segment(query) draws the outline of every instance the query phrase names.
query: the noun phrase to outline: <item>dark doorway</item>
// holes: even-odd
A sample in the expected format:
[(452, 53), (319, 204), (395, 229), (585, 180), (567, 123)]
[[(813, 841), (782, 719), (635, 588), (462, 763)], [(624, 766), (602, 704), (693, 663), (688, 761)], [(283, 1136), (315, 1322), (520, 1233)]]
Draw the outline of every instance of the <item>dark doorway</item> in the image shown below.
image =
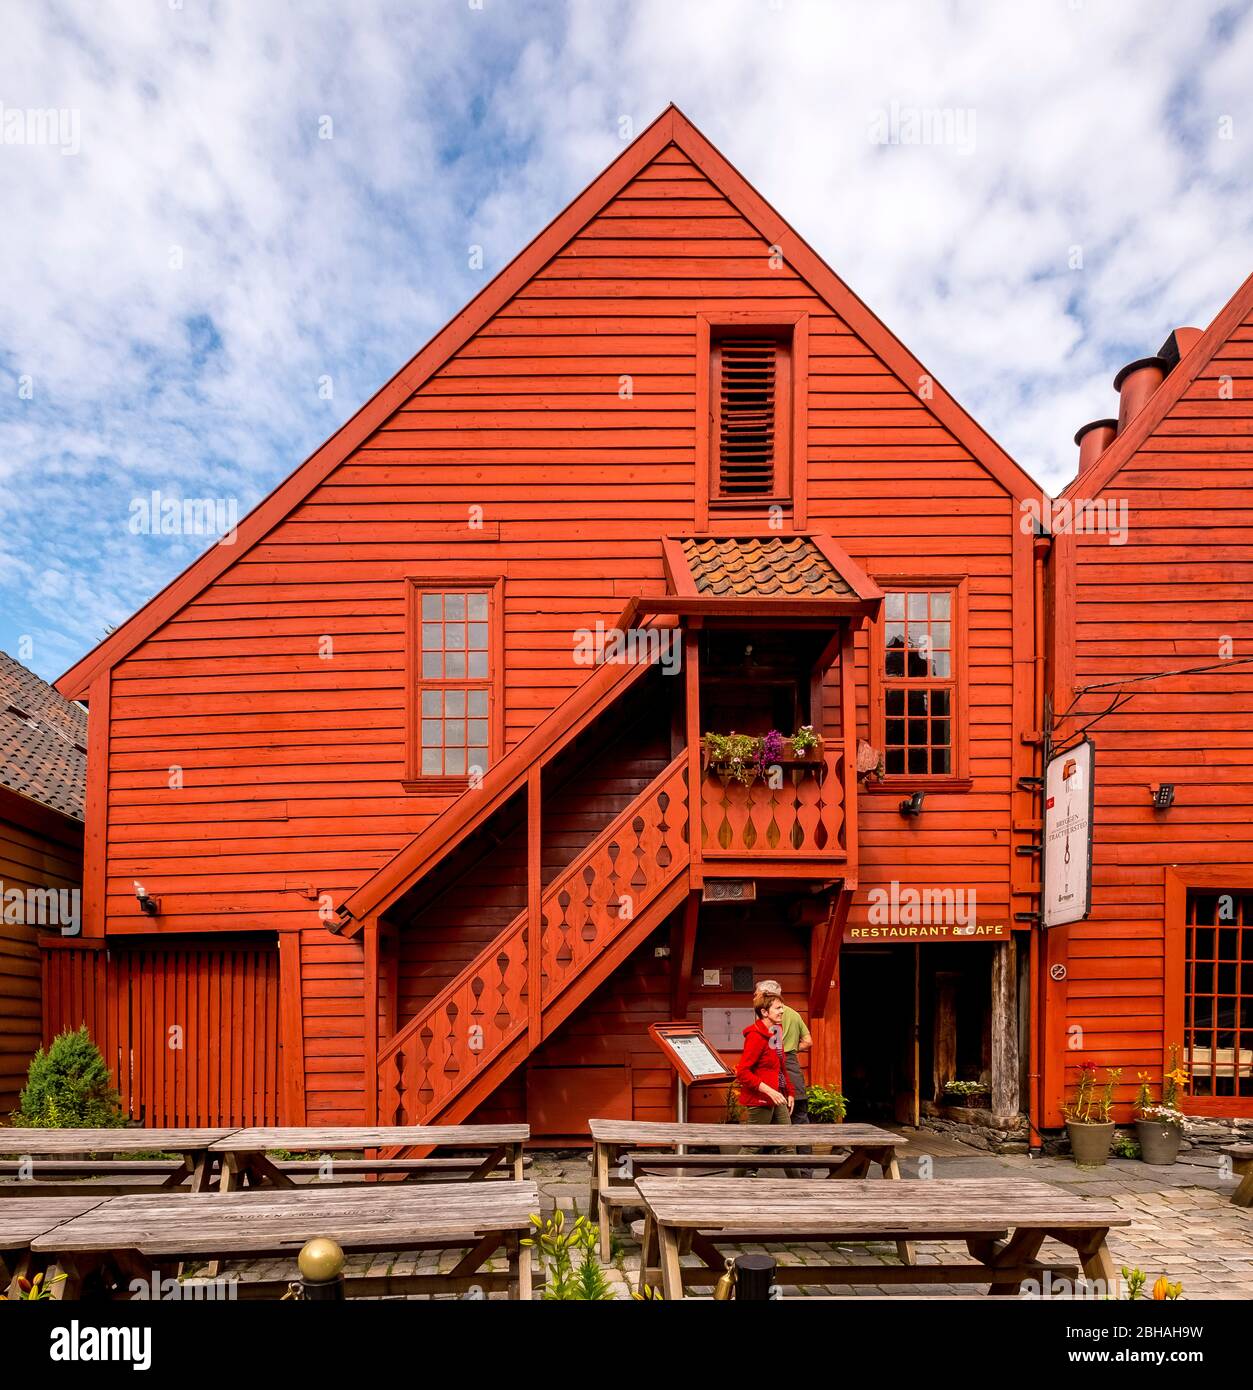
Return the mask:
[(845, 947), (840, 959), (840, 992), (843, 1090), (849, 1101), (848, 1116), (851, 1121), (904, 1121), (912, 1111), (913, 1079), (914, 950), (907, 948), (874, 948)]

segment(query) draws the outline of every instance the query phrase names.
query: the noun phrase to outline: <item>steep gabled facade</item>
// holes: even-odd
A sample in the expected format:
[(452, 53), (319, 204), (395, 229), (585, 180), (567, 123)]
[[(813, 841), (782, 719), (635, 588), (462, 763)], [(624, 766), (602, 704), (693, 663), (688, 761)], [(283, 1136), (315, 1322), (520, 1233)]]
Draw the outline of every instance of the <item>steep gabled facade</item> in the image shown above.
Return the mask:
[(1157, 1083), (1175, 1044), (1193, 1081), (1184, 1107), (1194, 1115), (1253, 1118), (1253, 664), (1253, 280), (1248, 279), (1206, 331), (1176, 329), (1158, 354), (1120, 372), (1121, 420), (1095, 423), (1081, 442), (1081, 471), (1059, 500), (1088, 520), (1057, 535), (1052, 555), (1053, 624), (1052, 693), (1059, 743), (1087, 728), (1096, 759), (1092, 911), (1088, 920), (1047, 932), (1043, 999), (1045, 1123), (1060, 1124), (1062, 1095), (1081, 1056), (1123, 1070), (1118, 1099), (1129, 1106), (1142, 1070)]
[[(814, 1027), (813, 1077), (843, 1084), (868, 1111), (896, 1115), (954, 1076), (986, 1076), (1002, 1114), (1026, 1105), (1023, 927), (1036, 906), (1034, 799), (1018, 780), (1038, 772), (1042, 561), (1018, 520), (1034, 485), (681, 114), (671, 107), (384, 389), (238, 528), (61, 679), (62, 692), (89, 700), (92, 728), (86, 872), (86, 1004), (114, 1065), (142, 1056), (128, 1103), (147, 1119), (416, 1120), (525, 1113), (537, 1135), (576, 1137), (592, 1113), (672, 1114), (673, 1077), (647, 1038), (647, 1023), (670, 1017), (735, 1021), (753, 978), (777, 977)], [(702, 746), (703, 733), (792, 733), (809, 724), (822, 741), (747, 786)], [(147, 1054), (176, 1017), (187, 1025), (184, 1052)]]

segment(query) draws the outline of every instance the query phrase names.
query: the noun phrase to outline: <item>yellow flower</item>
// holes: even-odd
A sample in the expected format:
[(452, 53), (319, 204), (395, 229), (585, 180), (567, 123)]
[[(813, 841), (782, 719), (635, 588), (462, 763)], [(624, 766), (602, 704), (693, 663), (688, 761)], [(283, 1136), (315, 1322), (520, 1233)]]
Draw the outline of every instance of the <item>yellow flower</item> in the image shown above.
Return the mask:
[(1180, 1298), (1182, 1291), (1182, 1282), (1172, 1283), (1164, 1274), (1158, 1278), (1153, 1287), (1152, 1296), (1154, 1300), (1176, 1300)]

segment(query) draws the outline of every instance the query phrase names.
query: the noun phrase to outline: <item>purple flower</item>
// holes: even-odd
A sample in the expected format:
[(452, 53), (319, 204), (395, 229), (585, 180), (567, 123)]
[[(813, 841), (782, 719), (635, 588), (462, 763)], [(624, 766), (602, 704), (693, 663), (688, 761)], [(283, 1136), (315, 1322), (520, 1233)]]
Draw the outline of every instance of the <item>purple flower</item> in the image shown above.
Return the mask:
[(758, 775), (764, 777), (768, 774), (768, 769), (780, 760), (785, 746), (785, 739), (780, 731), (773, 729), (762, 737), (756, 758), (756, 770)]

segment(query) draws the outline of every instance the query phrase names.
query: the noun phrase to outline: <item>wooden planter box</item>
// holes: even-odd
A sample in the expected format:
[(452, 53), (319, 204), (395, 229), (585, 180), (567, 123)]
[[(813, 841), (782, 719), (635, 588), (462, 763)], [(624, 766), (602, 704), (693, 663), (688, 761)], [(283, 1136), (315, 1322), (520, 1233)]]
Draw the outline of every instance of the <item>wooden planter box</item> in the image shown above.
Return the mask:
[[(792, 767), (799, 768), (821, 767), (825, 765), (825, 740), (820, 736), (815, 746), (803, 754), (795, 754), (788, 747), (781, 753), (776, 761), (779, 766), (786, 768)], [(702, 741), (701, 750), (701, 767), (702, 773), (714, 772), (721, 773), (727, 768), (725, 763), (713, 761), (707, 745)]]

